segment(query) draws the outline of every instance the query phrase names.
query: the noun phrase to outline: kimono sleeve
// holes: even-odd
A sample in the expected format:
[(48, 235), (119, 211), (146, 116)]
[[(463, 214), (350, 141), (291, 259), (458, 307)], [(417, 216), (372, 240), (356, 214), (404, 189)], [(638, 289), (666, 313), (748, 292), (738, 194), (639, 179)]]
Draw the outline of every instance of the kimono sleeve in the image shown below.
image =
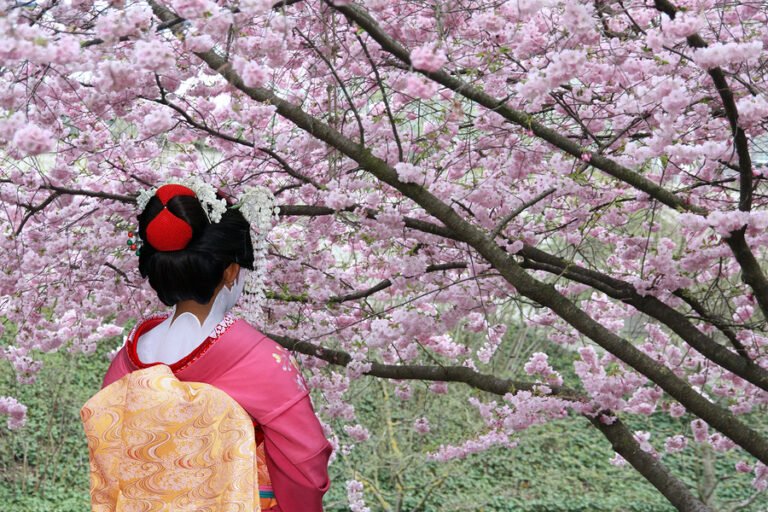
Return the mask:
[(330, 485), (327, 466), (332, 449), (314, 412), (305, 382), (287, 350), (270, 339), (261, 335), (262, 339), (221, 378), (222, 386), (254, 419), (260, 426), (264, 434), (267, 463), (274, 492), (280, 509), (284, 511), (322, 512), (322, 497)]
[(118, 380), (132, 371), (128, 359), (125, 347), (124, 347), (118, 351), (118, 352), (112, 361), (103, 379), (102, 388), (103, 388)]

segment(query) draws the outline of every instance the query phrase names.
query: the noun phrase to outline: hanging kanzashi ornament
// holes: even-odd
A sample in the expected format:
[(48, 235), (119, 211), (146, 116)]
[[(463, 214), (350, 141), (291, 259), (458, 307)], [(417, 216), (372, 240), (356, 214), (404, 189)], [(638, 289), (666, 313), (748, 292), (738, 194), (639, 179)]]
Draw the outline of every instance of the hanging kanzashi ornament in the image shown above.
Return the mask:
[(266, 271), (267, 236), (279, 214), (279, 208), (275, 203), (275, 197), (268, 188), (257, 186), (253, 186), (245, 189), (238, 203), (232, 208), (239, 209), (251, 227), (251, 237), (254, 254), (254, 270), (249, 275), (241, 308), (249, 321), (257, 323), (261, 320), (262, 312), (262, 305), (265, 299), (264, 288), (264, 278)]

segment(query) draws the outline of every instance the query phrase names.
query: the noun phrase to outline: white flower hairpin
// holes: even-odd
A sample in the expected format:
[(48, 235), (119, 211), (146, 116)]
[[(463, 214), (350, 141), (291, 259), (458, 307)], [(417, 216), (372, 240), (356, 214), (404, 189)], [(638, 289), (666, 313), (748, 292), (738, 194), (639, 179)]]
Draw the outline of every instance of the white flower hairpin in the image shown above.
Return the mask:
[(137, 205), (140, 212), (144, 210), (150, 200), (161, 186), (168, 184), (175, 184), (182, 185), (192, 190), (201, 204), (209, 222), (216, 223), (220, 222), (222, 216), (226, 210), (227, 204), (225, 200), (218, 197), (217, 192), (210, 184), (206, 183), (199, 179), (191, 178), (175, 179), (160, 185), (140, 191), (137, 197)]

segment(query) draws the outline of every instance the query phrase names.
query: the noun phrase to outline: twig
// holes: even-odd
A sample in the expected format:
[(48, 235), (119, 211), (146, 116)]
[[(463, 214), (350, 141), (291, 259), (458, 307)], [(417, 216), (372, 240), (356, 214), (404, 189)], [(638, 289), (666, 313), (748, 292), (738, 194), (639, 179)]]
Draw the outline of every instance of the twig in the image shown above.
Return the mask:
[(497, 237), (501, 231), (505, 228), (507, 224), (523, 212), (523, 211), (539, 202), (555, 192), (556, 188), (551, 188), (542, 192), (530, 200), (524, 203), (504, 217), (499, 223), (496, 228), (493, 229), (490, 236), (493, 239)]

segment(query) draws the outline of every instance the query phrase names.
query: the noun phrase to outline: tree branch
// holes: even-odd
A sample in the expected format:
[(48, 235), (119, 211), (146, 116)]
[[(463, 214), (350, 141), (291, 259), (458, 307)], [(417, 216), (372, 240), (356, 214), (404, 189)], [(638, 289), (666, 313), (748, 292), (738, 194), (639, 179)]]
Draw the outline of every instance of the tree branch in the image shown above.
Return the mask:
[(332, 63), (317, 47), (314, 43), (301, 32), (298, 28), (294, 28), (294, 30), (321, 59), (326, 64), (334, 78), (340, 87), (345, 97), (356, 120), (359, 130), (360, 144), (365, 145), (365, 132), (361, 118), (357, 109), (343, 82), (337, 73)]
[(400, 162), (404, 162), (404, 153), (396, 123), (396, 121), (391, 109), (384, 84), (377, 67), (374, 62), (369, 52), (367, 46), (357, 32), (355, 36), (372, 68), (376, 80), (382, 95), (382, 100), (392, 129), (393, 135), (398, 151), (398, 158)]
[(601, 421), (602, 415), (588, 418), (591, 422), (611, 443), (614, 450), (626, 460), (680, 511), (703, 512), (711, 512), (713, 511), (693, 495), (685, 484), (674, 476), (657, 458), (641, 449), (637, 441), (627, 427), (617, 418), (610, 424), (606, 424)]
[[(491, 97), (443, 71), (421, 72), (435, 81), (496, 112), (518, 125), (529, 128), (539, 137), (574, 156), (581, 156), (574, 143), (542, 125), (535, 127), (535, 122), (527, 114), (511, 109), (502, 102)], [(664, 204), (674, 208), (686, 210), (705, 215), (707, 210), (692, 207), (674, 194), (626, 168), (622, 168), (614, 162), (592, 152), (590, 164), (647, 193)], [(338, 5), (328, 2), (332, 7), (363, 28), (388, 52), (406, 64), (410, 64), (409, 52), (381, 29), (375, 21), (357, 5)], [(735, 233), (729, 240), (738, 250), (734, 249), (734, 253), (742, 266), (744, 279), (753, 289), (758, 297), (758, 302), (765, 301), (765, 311), (768, 318), (768, 282), (745, 242), (741, 243)], [(716, 343), (701, 343), (699, 347), (720, 353), (720, 360), (728, 361), (735, 367), (744, 367), (744, 361), (737, 362), (729, 356), (735, 356)], [(768, 381), (765, 377), (754, 375), (764, 390)], [(661, 312), (668, 317), (681, 315), (670, 308)], [(690, 335), (695, 331), (702, 335), (699, 331), (691, 326)], [(679, 322), (674, 322), (678, 329), (684, 325)], [(700, 335), (690, 339), (700, 339)], [(659, 312), (661, 308), (653, 308)], [(758, 367), (748, 361), (751, 366)]]
[(76, 189), (52, 185), (44, 185), (39, 188), (55, 191), (61, 195), (73, 195), (91, 197), (112, 200), (123, 203), (131, 204), (136, 202), (136, 198), (132, 196), (94, 191), (80, 189)]
[[(502, 396), (508, 393), (514, 393), (518, 391), (526, 391), (537, 392), (539, 384), (511, 379), (503, 379), (490, 374), (484, 374), (465, 366), (388, 365), (372, 361), (370, 369), (363, 374), (386, 379), (403, 380), (415, 380), (445, 382), (457, 382), (464, 383), (476, 389)], [(318, 358), (335, 365), (346, 367), (352, 362), (352, 357), (347, 352), (327, 348), (294, 338), (275, 334), (264, 333), (269, 337), (287, 349)], [(548, 386), (553, 391), (546, 396), (554, 396), (567, 400), (581, 402), (587, 402), (589, 398), (574, 390), (560, 386)]]
[[(719, 66), (707, 70), (719, 94), (734, 137), (734, 144), (739, 160), (740, 186), (740, 192), (739, 211), (751, 211), (753, 181), (751, 157), (745, 132), (738, 124), (738, 111), (733, 92), (726, 79), (723, 71)], [(666, 13), (673, 21), (676, 16), (678, 9), (668, 0), (654, 0), (655, 7), (658, 11)], [(688, 45), (693, 48), (707, 48), (708, 44), (697, 32), (687, 37)]]
[(496, 238), (506, 226), (510, 222), (528, 208), (534, 205), (552, 194), (557, 189), (551, 188), (544, 191), (528, 201), (524, 203), (504, 217), (492, 231), (490, 236), (492, 238)]
[(15, 233), (16, 237), (20, 235), (26, 223), (38, 212), (42, 210), (51, 203), (62, 194), (58, 192), (54, 192), (42, 202), (38, 205), (26, 205), (28, 212), (22, 219)]
[[(385, 279), (366, 289), (351, 292), (343, 295), (333, 296), (324, 301), (328, 304), (337, 304), (345, 302), (357, 300), (369, 297), (392, 286), (393, 282), (389, 279)], [(452, 262), (450, 263), (437, 264), (427, 266), (425, 273), (429, 273), (457, 269), (466, 269), (468, 265), (464, 262)], [(272, 293), (269, 298), (282, 301), (291, 302), (300, 302), (307, 303), (311, 302), (309, 298), (303, 295), (287, 295)]]
[(673, 293), (689, 305), (693, 311), (697, 313), (703, 320), (713, 325), (729, 340), (731, 344), (742, 357), (749, 358), (744, 345), (738, 339), (736, 334), (726, 322), (721, 318), (719, 318), (706, 309), (706, 307), (699, 300), (694, 297), (686, 290), (678, 290)]
[(768, 371), (747, 358), (740, 356), (724, 347), (695, 327), (686, 316), (651, 295), (641, 296), (631, 284), (596, 271), (584, 268), (526, 244), (519, 254), (535, 263), (523, 263), (524, 267), (547, 271), (587, 285), (613, 298), (629, 304), (639, 311), (656, 319), (668, 327), (684, 341), (712, 361), (762, 389), (768, 391)]
[(168, 106), (180, 114), (189, 125), (218, 138), (261, 151), (273, 158), (289, 175), (305, 183), (309, 183), (318, 189), (323, 189), (324, 187), (309, 177), (305, 176), (295, 169), (283, 158), (274, 151), (268, 148), (257, 146), (251, 141), (223, 133), (195, 120), (188, 112), (178, 105), (170, 101), (162, 94), (160, 99), (147, 99), (150, 101)]
[[(738, 111), (733, 93), (725, 77), (723, 70), (719, 66), (707, 70), (720, 97), (734, 137), (734, 146), (738, 155), (739, 189), (739, 211), (750, 211), (752, 207), (753, 189), (753, 169), (747, 137), (743, 129), (738, 124)], [(753, 291), (764, 317), (768, 319), (768, 280), (747, 243), (745, 236), (745, 227), (731, 233), (725, 240), (732, 251), (742, 270), (742, 279)], [(668, 0), (653, 0), (656, 9), (667, 14), (673, 20), (679, 10)], [(705, 48), (709, 46), (697, 32), (687, 37), (688, 45), (693, 48)]]

